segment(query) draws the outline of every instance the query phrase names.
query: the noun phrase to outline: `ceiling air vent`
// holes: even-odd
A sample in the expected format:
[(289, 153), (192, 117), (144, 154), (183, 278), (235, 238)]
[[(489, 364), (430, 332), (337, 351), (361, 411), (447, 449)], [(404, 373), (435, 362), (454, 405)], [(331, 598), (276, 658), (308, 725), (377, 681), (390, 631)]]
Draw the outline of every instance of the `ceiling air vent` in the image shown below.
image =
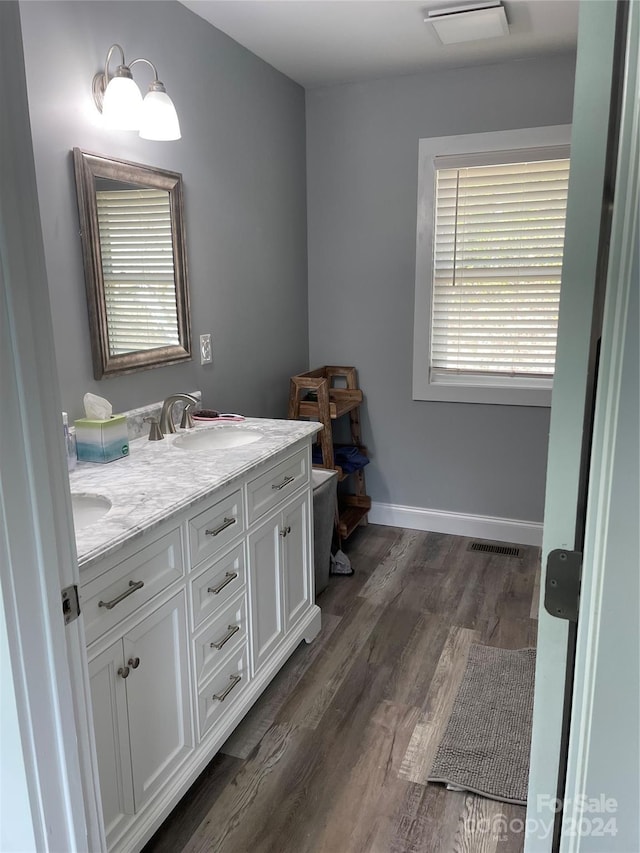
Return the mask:
[(446, 8), (428, 10), (424, 21), (432, 25), (439, 39), (442, 44), (452, 44), (498, 37), (509, 35), (510, 31), (504, 8), (499, 0), (481, 0), (481, 2), (474, 2)]
[(469, 545), (468, 550), (474, 552), (488, 553), (500, 555), (518, 557), (520, 556), (520, 548), (513, 546), (496, 545), (494, 544), (483, 542), (473, 542)]

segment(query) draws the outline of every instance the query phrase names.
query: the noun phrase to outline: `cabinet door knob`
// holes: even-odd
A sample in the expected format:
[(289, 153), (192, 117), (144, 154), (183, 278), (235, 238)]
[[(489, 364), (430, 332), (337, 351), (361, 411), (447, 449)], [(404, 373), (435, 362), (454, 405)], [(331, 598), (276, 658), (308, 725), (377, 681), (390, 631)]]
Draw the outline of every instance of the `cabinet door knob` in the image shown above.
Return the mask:
[(292, 527), (288, 526), (280, 530), (280, 536), (284, 538), (285, 537), (291, 532), (291, 528)]
[(124, 679), (125, 679), (129, 676), (130, 672), (129, 666), (124, 666), (126, 667), (120, 667), (116, 673)]
[(137, 669), (140, 664), (140, 660), (139, 656), (134, 658), (130, 658), (127, 662), (128, 666), (129, 666), (133, 669)]

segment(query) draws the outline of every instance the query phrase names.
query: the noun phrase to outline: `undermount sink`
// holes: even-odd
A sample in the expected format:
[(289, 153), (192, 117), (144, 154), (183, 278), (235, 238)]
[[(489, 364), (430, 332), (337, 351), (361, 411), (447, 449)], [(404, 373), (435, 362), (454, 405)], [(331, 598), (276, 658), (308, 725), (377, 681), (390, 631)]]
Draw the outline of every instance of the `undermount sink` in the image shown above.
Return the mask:
[(93, 494), (72, 494), (71, 497), (74, 524), (76, 531), (95, 523), (105, 515), (110, 510), (112, 505), (110, 500), (104, 496)]
[(227, 449), (245, 446), (256, 442), (263, 438), (263, 434), (254, 430), (240, 428), (232, 426), (219, 426), (182, 434), (175, 440), (174, 445), (184, 450), (199, 451)]

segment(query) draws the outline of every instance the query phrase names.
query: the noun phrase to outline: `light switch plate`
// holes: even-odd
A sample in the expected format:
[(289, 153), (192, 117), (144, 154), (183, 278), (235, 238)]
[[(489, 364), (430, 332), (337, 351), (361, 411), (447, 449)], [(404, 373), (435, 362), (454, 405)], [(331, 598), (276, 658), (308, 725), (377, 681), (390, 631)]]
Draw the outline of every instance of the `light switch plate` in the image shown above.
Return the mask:
[(200, 344), (201, 364), (210, 364), (212, 361), (212, 357), (211, 334), (204, 334), (200, 336)]

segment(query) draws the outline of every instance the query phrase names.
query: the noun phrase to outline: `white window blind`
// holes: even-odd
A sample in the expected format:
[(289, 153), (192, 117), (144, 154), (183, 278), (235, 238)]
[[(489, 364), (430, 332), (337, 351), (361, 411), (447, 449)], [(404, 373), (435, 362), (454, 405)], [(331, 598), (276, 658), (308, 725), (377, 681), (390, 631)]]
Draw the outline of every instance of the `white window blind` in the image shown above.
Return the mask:
[(523, 159), (522, 152), (497, 152), (492, 159), (483, 154), (484, 165), (474, 165), (472, 158), (436, 158), (436, 202), (434, 234), (431, 351), (431, 374), (493, 376), (553, 377), (554, 368), (569, 168), (568, 156), (559, 157), (557, 148), (522, 162), (509, 162), (514, 154)]
[(169, 195), (166, 190), (146, 189), (100, 190), (96, 192), (105, 296), (108, 319), (110, 355), (117, 355), (128, 352), (179, 344)]

